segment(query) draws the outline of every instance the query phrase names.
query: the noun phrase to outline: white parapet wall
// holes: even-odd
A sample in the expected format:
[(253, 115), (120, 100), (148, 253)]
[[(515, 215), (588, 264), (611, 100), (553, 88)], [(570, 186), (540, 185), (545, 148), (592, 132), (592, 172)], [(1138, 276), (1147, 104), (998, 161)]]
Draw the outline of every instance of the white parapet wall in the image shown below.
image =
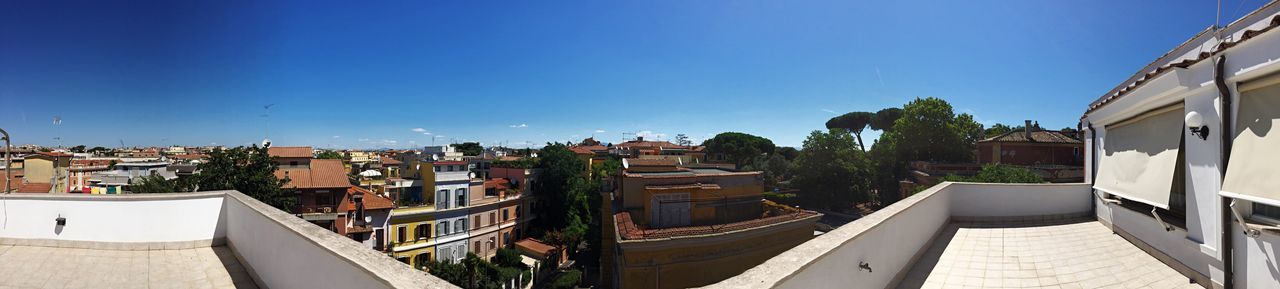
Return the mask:
[[(28, 244), (39, 244), (67, 246), (89, 242), (104, 243), (127, 243), (141, 245), (145, 250), (146, 244), (183, 243), (192, 242), (203, 243), (207, 247), (212, 240), (224, 238), (224, 233), (221, 229), (224, 192), (205, 192), (201, 193), (130, 195), (31, 194), (18, 194), (0, 195), (0, 239)], [(65, 225), (59, 227), (54, 220), (61, 217), (65, 219)]]
[[(458, 288), (453, 285), (393, 259), (364, 245), (315, 225), (235, 191), (134, 195), (18, 194), (0, 194), (0, 244), (31, 246), (129, 250), (159, 250), (227, 245), (241, 264), (245, 266), (257, 285), (263, 288)], [(65, 217), (66, 224), (58, 227), (54, 220)]]
[[(901, 281), (904, 274), (952, 218), (989, 218), (1049, 216), (1088, 216), (1092, 209), (1090, 185), (1086, 184), (993, 184), (948, 182), (937, 185), (791, 249), (742, 274), (704, 288), (742, 289), (747, 288), (888, 288)], [(860, 269), (864, 265), (870, 269)]]

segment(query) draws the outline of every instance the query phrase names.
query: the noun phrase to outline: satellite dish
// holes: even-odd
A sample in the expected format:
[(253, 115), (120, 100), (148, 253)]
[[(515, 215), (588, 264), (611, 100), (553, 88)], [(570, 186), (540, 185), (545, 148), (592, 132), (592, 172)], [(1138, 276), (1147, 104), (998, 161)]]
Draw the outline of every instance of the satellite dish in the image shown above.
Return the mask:
[(365, 215), (367, 216), (364, 217), (364, 221), (367, 223), (371, 223), (372, 221), (372, 216)]
[(473, 172), (471, 172), (468, 174), (469, 178), (476, 178), (476, 174)]
[(439, 156), (434, 154), (432, 155), (432, 159), (433, 161), (437, 161), (439, 160)]

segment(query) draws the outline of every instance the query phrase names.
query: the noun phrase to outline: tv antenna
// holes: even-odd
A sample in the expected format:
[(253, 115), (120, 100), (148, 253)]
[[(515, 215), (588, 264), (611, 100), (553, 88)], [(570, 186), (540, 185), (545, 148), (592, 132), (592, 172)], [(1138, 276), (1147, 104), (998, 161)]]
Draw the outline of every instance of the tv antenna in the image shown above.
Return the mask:
[(265, 118), (264, 133), (264, 139), (269, 139), (269, 124), (270, 108), (276, 105), (277, 104), (269, 104), (263, 106), (265, 113), (266, 114), (260, 115)]
[(53, 138), (58, 141), (57, 142), (59, 148), (63, 148), (62, 147), (61, 126), (62, 120), (60, 116), (54, 116), (53, 119), (53, 124), (55, 127), (57, 136)]

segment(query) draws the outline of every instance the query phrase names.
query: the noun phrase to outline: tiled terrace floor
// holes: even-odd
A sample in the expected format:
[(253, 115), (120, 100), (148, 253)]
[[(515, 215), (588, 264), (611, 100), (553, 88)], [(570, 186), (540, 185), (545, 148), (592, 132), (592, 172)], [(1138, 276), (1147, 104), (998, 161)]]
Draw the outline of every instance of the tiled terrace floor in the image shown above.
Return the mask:
[(898, 288), (1204, 288), (1198, 285), (1189, 283), (1189, 279), (1167, 266), (1093, 220), (995, 223), (953, 223), (942, 233), (906, 276)]
[(127, 251), (18, 246), (0, 246), (0, 288), (256, 288), (246, 271), (235, 259), (231, 251), (224, 247), (200, 248), (177, 250)]

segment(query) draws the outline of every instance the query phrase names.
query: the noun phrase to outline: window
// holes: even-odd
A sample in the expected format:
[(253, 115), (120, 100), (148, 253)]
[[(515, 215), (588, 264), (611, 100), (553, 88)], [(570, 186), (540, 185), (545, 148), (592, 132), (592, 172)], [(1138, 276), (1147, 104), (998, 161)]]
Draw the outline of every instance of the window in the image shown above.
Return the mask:
[(467, 227), (466, 226), (466, 221), (468, 221), (464, 218), (459, 220), (454, 223), (455, 227), (454, 228), (454, 232), (457, 233), (465, 231)]
[(510, 232), (504, 232), (503, 235), (503, 246), (505, 247), (506, 245), (511, 243), (511, 239)]
[(515, 228), (514, 230), (514, 234), (516, 239), (520, 239), (521, 237), (521, 232), (520, 228)]
[(481, 224), (480, 217), (479, 215), (475, 215), (474, 218), (472, 225), (473, 226), (472, 229), (478, 229)]
[(328, 206), (334, 204), (331, 194), (327, 192), (316, 192), (315, 197), (315, 201), (316, 205), (321, 206)]
[(448, 209), (449, 207), (449, 191), (447, 190), (441, 190), (437, 192), (437, 203), (440, 209)]
[(1280, 207), (1272, 206), (1256, 202), (1252, 202), (1252, 216), (1260, 216), (1268, 219), (1275, 220), (1280, 220)]
[(405, 241), (407, 230), (405, 226), (399, 226), (397, 229), (397, 242), (400, 243), (406, 242)]
[(477, 254), (481, 253), (479, 251), (481, 247), (482, 249), (480, 241), (475, 241), (472, 250), (472, 251)]
[(466, 196), (467, 192), (466, 189), (457, 189), (456, 192), (456, 206), (458, 207), (462, 207), (466, 206)]
[(441, 221), (437, 226), (437, 236), (443, 236), (448, 234), (449, 222), (450, 221)]
[(437, 172), (441, 172), (441, 166), (434, 166), (434, 171)]
[(298, 162), (296, 161), (290, 161), (290, 166), (297, 166), (298, 164)]
[(425, 266), (430, 258), (429, 253), (425, 253), (423, 254), (419, 254), (415, 256), (415, 261), (416, 267), (421, 268)]
[(488, 241), (490, 250), (491, 249), (495, 249), (496, 246), (495, 237), (490, 237)]
[(517, 219), (521, 218), (522, 214), (521, 213), (521, 207), (522, 206), (518, 205), (515, 208), (515, 214)]
[(489, 215), (489, 225), (493, 225), (495, 223), (496, 219), (496, 213), (494, 212), (490, 212)]
[(448, 166), (446, 166), (447, 171), (450, 172), (454, 171), (454, 166), (450, 165)]

